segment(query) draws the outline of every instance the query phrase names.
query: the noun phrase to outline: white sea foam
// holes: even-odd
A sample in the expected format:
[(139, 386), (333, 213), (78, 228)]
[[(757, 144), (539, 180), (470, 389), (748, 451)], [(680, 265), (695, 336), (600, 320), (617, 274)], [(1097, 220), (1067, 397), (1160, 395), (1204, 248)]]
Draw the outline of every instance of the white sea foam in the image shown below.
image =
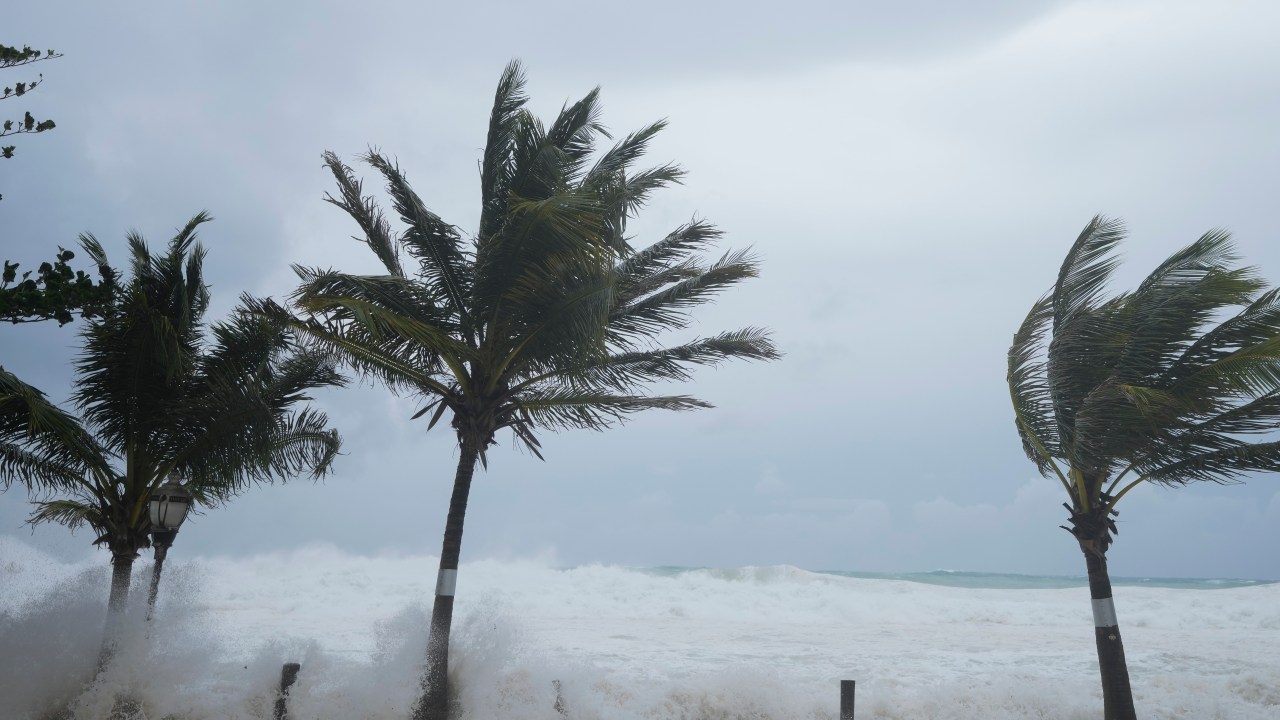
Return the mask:
[[(557, 569), (539, 562), (465, 562), (459, 576), (452, 673), (467, 717), (559, 720), (552, 683), (558, 679), (567, 716), (576, 720), (836, 718), (839, 679), (857, 679), (858, 719), (971, 718), (1097, 718), (1101, 707), (1087, 590), (985, 590), (817, 574), (786, 566), (658, 573), (603, 566)], [(140, 700), (147, 718), (269, 718), (282, 662), (297, 661), (304, 666), (290, 700), (291, 718), (403, 718), (416, 688), (435, 573), (435, 558), (424, 556), (358, 557), (325, 547), (238, 559), (184, 557), (180, 545), (170, 557), (157, 618), (146, 628), (134, 606), (131, 634), (111, 672), (95, 690), (85, 692), (101, 632), (108, 572), (104, 553), (88, 564), (60, 563), (21, 543), (0, 539), (0, 718), (34, 718), (58, 703), (72, 703), (82, 717), (103, 717), (121, 688)], [(1117, 603), (1140, 713), (1143, 717), (1242, 720), (1280, 717), (1280, 585), (1208, 590), (1118, 587)], [(144, 590), (151, 563), (140, 560), (135, 573), (135, 601)]]

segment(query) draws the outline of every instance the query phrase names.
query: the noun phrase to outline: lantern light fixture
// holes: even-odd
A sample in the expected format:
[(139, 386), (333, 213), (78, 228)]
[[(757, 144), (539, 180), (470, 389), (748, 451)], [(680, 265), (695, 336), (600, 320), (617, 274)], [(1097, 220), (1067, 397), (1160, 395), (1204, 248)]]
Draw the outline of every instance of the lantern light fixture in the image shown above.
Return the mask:
[(185, 519), (190, 509), (192, 499), (190, 494), (178, 481), (171, 481), (156, 490), (150, 497), (150, 515), (152, 532), (176, 531)]

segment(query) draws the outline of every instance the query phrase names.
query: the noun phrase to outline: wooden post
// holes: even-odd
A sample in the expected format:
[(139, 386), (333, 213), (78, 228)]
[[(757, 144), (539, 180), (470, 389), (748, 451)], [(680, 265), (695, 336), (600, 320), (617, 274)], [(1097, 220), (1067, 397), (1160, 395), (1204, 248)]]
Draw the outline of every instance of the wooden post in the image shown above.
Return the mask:
[(560, 716), (567, 717), (567, 714), (561, 691), (561, 683), (558, 679), (552, 681), (555, 697), (553, 708)]
[(840, 720), (854, 720), (855, 681), (849, 680), (841, 680), (840, 685)]
[(287, 700), (290, 687), (295, 683), (300, 670), (300, 664), (296, 663), (285, 663), (282, 668), (281, 678), (278, 696), (275, 704), (274, 713), (274, 720), (286, 720), (288, 715), (287, 708)]

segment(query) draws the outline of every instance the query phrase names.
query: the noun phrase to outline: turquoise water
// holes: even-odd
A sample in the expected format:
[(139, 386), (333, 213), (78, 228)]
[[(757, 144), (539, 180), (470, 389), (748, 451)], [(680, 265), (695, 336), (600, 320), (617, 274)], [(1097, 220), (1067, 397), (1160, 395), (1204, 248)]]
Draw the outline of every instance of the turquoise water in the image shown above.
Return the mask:
[[(1087, 578), (1083, 576), (1054, 576), (969, 572), (940, 570), (924, 572), (888, 573), (829, 570), (817, 570), (818, 573), (852, 578), (896, 580), (943, 586), (982, 589), (1061, 589), (1087, 586)], [(1222, 589), (1274, 584), (1275, 580), (1229, 578), (1171, 578), (1149, 577), (1116, 577), (1111, 578), (1113, 586), (1131, 586), (1199, 590)], [(695, 571), (740, 575), (743, 569), (725, 570), (671, 566), (640, 568), (650, 574), (669, 576)]]
[[(1055, 589), (1087, 586), (1087, 578), (1083, 576), (1050, 576), (944, 571), (937, 571), (910, 573), (868, 573), (837, 571), (819, 571), (828, 574), (856, 578), (901, 580), (953, 587), (996, 589)], [(1120, 577), (1111, 577), (1113, 586), (1137, 586), (1185, 589), (1209, 590), (1271, 584), (1277, 581), (1267, 580), (1227, 578), (1212, 578), (1206, 579), (1190, 578)]]

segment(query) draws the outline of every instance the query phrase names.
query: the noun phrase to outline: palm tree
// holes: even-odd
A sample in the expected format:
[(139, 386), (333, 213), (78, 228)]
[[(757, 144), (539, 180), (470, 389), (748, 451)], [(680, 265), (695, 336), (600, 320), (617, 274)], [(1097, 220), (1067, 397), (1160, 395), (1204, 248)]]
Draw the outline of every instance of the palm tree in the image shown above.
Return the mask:
[[(526, 110), (521, 68), (513, 61), (499, 81), (481, 166), (481, 213), (478, 233), (468, 240), (428, 208), (410, 186), (396, 164), (374, 150), (362, 158), (381, 175), (405, 229), (395, 236), (374, 199), (364, 196), (360, 179), (331, 152), (324, 156), (340, 192), (326, 199), (350, 214), (386, 270), (386, 275), (365, 276), (295, 267), (302, 281), (292, 300), (303, 316), (292, 324), (359, 372), (384, 381), (391, 389), (425, 398), (417, 417), (431, 412), (428, 429), (449, 412), (460, 450), (442, 545), (422, 692), (413, 717), (440, 719), (448, 712), (448, 646), (465, 513), (477, 461), (487, 467), (486, 451), (504, 427), (540, 459), (539, 430), (569, 428), (605, 429), (635, 412), (652, 408), (683, 410), (710, 406), (688, 395), (650, 395), (642, 389), (649, 382), (688, 380), (690, 365), (713, 365), (731, 358), (770, 359), (779, 357), (765, 332), (751, 327), (664, 348), (656, 340), (667, 329), (687, 327), (690, 309), (756, 272), (755, 259), (740, 251), (707, 265), (697, 257), (720, 233), (704, 221), (689, 222), (646, 250), (631, 252), (625, 225), (653, 191), (683, 176), (675, 165), (629, 171), (663, 123), (653, 123), (597, 154), (596, 139), (607, 134), (598, 122), (598, 89), (564, 108), (548, 128)], [(262, 300), (258, 311), (270, 317), (287, 317), (286, 309)], [(405, 253), (417, 266), (405, 268)]]
[(181, 229), (164, 254), (153, 256), (144, 240), (135, 233), (129, 237), (132, 278), (121, 286), (111, 307), (83, 331), (84, 346), (76, 367), (73, 399), (85, 418), (83, 426), (68, 414), (27, 401), (50, 419), (42, 425), (32, 424), (26, 443), (18, 443), (25, 465), (14, 464), (12, 472), (50, 496), (37, 504), (30, 523), (57, 522), (73, 528), (88, 524), (111, 553), (113, 569), (102, 664), (109, 658), (119, 620), (127, 602), (132, 566), (139, 549), (149, 546), (149, 497), (163, 482), (181, 481), (199, 504), (214, 505), (227, 500), (254, 483), (286, 478), (305, 472), (317, 477), (327, 472), (341, 442), (323, 414), (310, 409), (293, 410), (310, 389), (344, 382), (331, 363), (314, 354), (291, 351), (291, 334), (280, 324), (241, 313), (211, 327), (212, 343), (207, 342), (203, 317), (210, 297), (202, 273), (203, 248), (194, 242), (196, 227), (210, 218), (202, 212)]
[(1133, 291), (1106, 298), (1106, 286), (1119, 261), (1112, 252), (1125, 234), (1121, 223), (1098, 216), (1087, 225), (1067, 255), (1053, 288), (1033, 305), (1009, 349), (1008, 379), (1017, 426), (1026, 453), (1045, 477), (1057, 477), (1069, 497), (1070, 527), (1087, 564), (1106, 719), (1136, 717), (1105, 556), (1118, 529), (1114, 521), (1117, 505), (1134, 487), (1147, 482), (1175, 487), (1194, 482), (1232, 483), (1251, 471), (1280, 471), (1280, 442), (1255, 437), (1273, 432), (1280, 420), (1280, 290), (1269, 290), (1252, 268), (1233, 267), (1236, 260), (1229, 234), (1214, 230), (1168, 258)]

